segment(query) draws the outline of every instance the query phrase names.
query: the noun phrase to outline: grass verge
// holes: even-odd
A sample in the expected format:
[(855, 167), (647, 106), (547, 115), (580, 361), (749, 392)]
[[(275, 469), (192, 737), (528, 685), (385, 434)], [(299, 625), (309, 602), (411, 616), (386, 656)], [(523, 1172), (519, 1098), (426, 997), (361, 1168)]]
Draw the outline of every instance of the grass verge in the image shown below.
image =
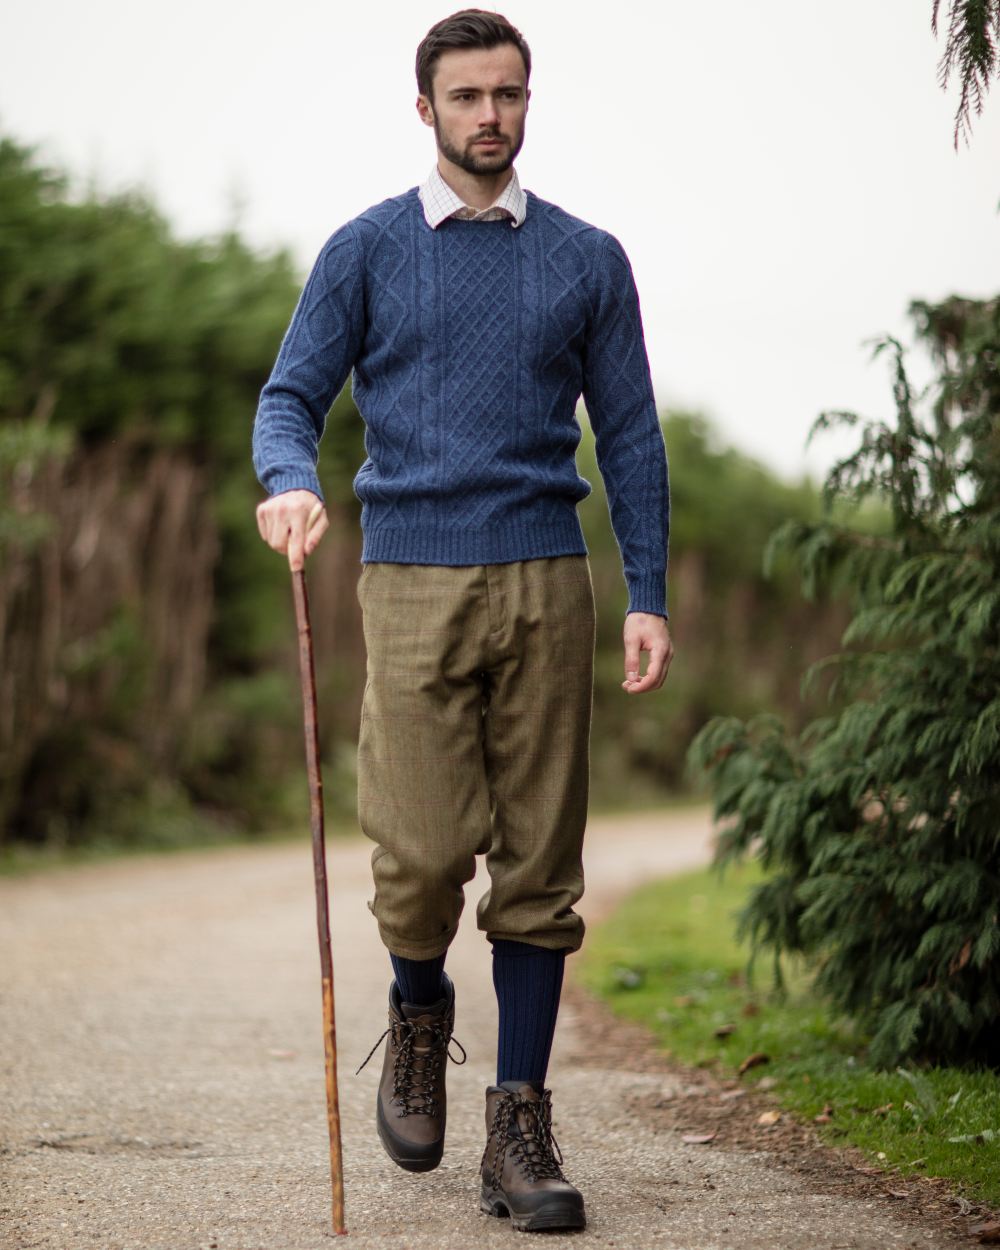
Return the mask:
[(788, 993), (780, 995), (772, 988), (770, 968), (759, 965), (751, 980), (747, 975), (748, 950), (734, 941), (735, 918), (749, 886), (760, 878), (760, 868), (751, 863), (727, 868), (722, 878), (713, 868), (650, 884), (636, 892), (603, 924), (590, 931), (579, 971), (582, 983), (607, 1001), (613, 1010), (650, 1028), (667, 1053), (682, 1063), (710, 1068), (725, 1077), (735, 1076), (744, 1058), (756, 1053), (768, 1055), (769, 1062), (748, 1069), (742, 1080), (753, 1085), (766, 1080), (772, 1096), (789, 1112), (807, 1120), (828, 1116), (816, 1126), (825, 1142), (858, 1146), (871, 1154), (873, 1163), (906, 1174), (947, 1177), (967, 1199), (1000, 1206), (1000, 1073), (989, 1070), (910, 1066), (892, 1071), (877, 1071), (866, 1062), (866, 1038), (853, 1022), (837, 1014), (811, 992), (809, 975), (800, 963), (782, 960)]

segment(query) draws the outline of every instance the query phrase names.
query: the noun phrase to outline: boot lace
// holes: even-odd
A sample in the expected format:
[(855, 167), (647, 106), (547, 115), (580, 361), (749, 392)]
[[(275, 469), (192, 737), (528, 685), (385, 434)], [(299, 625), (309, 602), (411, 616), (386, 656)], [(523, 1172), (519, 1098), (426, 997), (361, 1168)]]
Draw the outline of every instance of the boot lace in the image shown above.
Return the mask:
[[(485, 1168), (491, 1142), (497, 1140), (497, 1149), (487, 1180), (491, 1188), (500, 1189), (505, 1158), (508, 1152), (530, 1181), (545, 1179), (566, 1180), (560, 1166), (563, 1162), (561, 1150), (552, 1132), (551, 1091), (545, 1090), (540, 1101), (530, 1101), (513, 1092), (509, 1092), (498, 1102), (480, 1168)], [(519, 1123), (518, 1112), (524, 1115), (525, 1124)]]
[[(356, 1076), (365, 1067), (385, 1038), (391, 1034), (392, 1044), (396, 1051), (393, 1075), (393, 1103), (400, 1106), (399, 1115), (422, 1114), (438, 1116), (440, 1104), (438, 1091), (441, 1068), (446, 1057), (459, 1065), (466, 1063), (467, 1055), (461, 1043), (452, 1037), (449, 1024), (443, 1021), (419, 1025), (412, 1021), (394, 1019), (375, 1043), (368, 1055), (355, 1071)], [(423, 1045), (428, 1045), (428, 1050), (419, 1056), (414, 1053), (418, 1041)], [(461, 1053), (460, 1060), (450, 1049), (452, 1041)]]

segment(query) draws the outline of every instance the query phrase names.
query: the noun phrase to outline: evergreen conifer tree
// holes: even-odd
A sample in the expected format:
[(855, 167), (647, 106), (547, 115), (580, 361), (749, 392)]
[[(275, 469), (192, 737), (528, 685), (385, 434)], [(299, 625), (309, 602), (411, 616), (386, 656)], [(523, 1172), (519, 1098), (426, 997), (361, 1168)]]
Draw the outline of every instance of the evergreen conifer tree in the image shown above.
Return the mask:
[[(886, 1067), (905, 1059), (1000, 1064), (1000, 378), (1000, 302), (953, 298), (940, 305), (911, 303), (910, 314), (940, 376), (919, 396), (912, 391), (900, 342), (886, 336), (875, 347), (893, 358), (895, 421), (860, 421), (854, 413), (824, 412), (813, 429), (844, 422), (860, 428), (858, 450), (834, 467), (825, 486), (828, 511), (820, 524), (789, 523), (775, 534), (770, 548), (794, 553), (807, 593), (835, 585), (849, 589), (855, 610), (843, 640), (845, 651), (809, 671), (831, 675), (840, 707), (791, 738), (773, 717), (712, 720), (692, 743), (691, 759), (711, 777), (717, 817), (731, 818), (718, 842), (718, 863), (756, 854), (768, 872), (741, 915), (740, 933), (774, 955), (776, 979), (780, 952), (805, 952), (816, 962), (816, 987), (871, 1030), (870, 1058)], [(889, 533), (879, 536), (837, 522), (836, 501), (856, 504), (872, 496), (885, 500), (892, 516)]]
[[(970, 110), (973, 106), (977, 115), (981, 113), (991, 78), (1000, 65), (998, 50), (1000, 43), (1000, 0), (948, 0), (946, 47), (938, 66), (938, 79), (943, 90), (947, 88), (951, 74), (956, 73), (959, 79), (960, 95), (956, 114), (953, 140), (956, 150), (960, 134), (964, 134), (967, 142), (971, 126)], [(933, 0), (931, 25), (933, 33), (937, 35), (941, 0)]]

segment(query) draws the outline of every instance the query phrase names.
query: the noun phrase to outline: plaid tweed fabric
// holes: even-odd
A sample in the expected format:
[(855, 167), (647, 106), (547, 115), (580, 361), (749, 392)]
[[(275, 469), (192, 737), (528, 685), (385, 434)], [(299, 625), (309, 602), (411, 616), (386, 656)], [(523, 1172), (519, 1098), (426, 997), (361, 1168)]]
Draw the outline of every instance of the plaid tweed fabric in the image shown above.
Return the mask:
[(375, 894), (370, 906), (388, 950), (405, 958), (429, 959), (443, 952), (454, 936), (464, 902), (463, 886), (474, 876), (476, 854), (485, 854), (492, 887), (478, 903), (477, 924), (489, 937), (518, 940), (553, 949), (580, 947), (585, 926), (572, 907), (583, 893), (582, 848), (588, 805), (595, 609), (588, 556), (568, 555), (496, 564), (457, 567), (392, 563), (366, 563), (357, 582), (368, 656), (358, 750), (358, 818), (364, 833), (376, 843), (372, 858)]

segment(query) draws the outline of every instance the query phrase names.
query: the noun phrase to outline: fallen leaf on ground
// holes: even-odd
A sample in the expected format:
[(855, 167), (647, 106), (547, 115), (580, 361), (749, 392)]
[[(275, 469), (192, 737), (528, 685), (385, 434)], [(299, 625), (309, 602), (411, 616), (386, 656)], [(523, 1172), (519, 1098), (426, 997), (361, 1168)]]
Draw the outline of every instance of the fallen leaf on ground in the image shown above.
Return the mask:
[(717, 1135), (715, 1131), (710, 1133), (694, 1134), (686, 1134), (682, 1136), (682, 1141), (687, 1144), (705, 1144), (711, 1142)]
[(781, 1118), (781, 1112), (776, 1110), (770, 1110), (762, 1113), (758, 1116), (757, 1123), (763, 1125), (771, 1125), (778, 1122)]
[(874, 1109), (870, 1114), (877, 1115), (885, 1115), (893, 1108), (893, 1103), (890, 1102)]
[(1000, 1243), (1000, 1222), (993, 1221), (973, 1226), (969, 1230), (970, 1234), (978, 1236), (981, 1243), (992, 1244)]
[(762, 1052), (754, 1052), (745, 1058), (739, 1066), (738, 1070), (741, 1075), (750, 1069), (770, 1061), (770, 1057), (766, 1054)]
[(714, 1030), (714, 1036), (721, 1038), (731, 1035), (736, 1030), (737, 1026), (735, 1023), (727, 1023), (722, 1025), (721, 1025)]

